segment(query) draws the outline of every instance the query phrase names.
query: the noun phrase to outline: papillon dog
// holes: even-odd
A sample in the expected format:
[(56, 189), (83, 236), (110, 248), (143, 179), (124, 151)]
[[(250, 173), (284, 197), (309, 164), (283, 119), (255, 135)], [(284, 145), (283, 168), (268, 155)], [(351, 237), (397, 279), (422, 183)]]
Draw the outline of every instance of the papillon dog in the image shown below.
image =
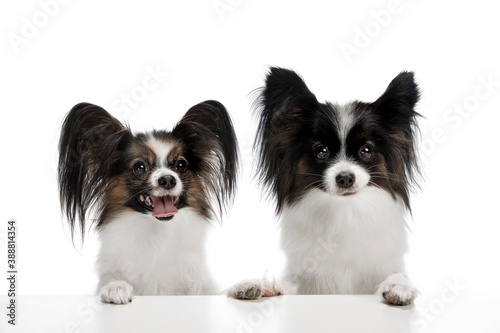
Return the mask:
[[(407, 251), (407, 225), (405, 219), (410, 211), (410, 192), (416, 185), (420, 175), (417, 161), (416, 138), (418, 131), (417, 119), (420, 115), (414, 109), (419, 99), (419, 91), (412, 72), (402, 72), (394, 78), (385, 91), (374, 103), (356, 101), (341, 105), (333, 103), (320, 103), (306, 85), (301, 77), (293, 71), (280, 68), (271, 68), (258, 98), (259, 125), (255, 145), (258, 157), (258, 171), (263, 189), (276, 201), (276, 212), (280, 215), (281, 245), (287, 260), (282, 285), (285, 293), (312, 294), (358, 294), (377, 293), (391, 304), (404, 305), (412, 303), (418, 292), (405, 275), (404, 255)], [(232, 297), (250, 299), (284, 292), (268, 281), (246, 280), (229, 289)]]
[(64, 120), (59, 145), (58, 177), (61, 207), (68, 220), (72, 236), (79, 232), (83, 240), (89, 225), (94, 223), (100, 242), (100, 248), (96, 265), (99, 277), (97, 293), (102, 301), (107, 303), (124, 304), (131, 302), (134, 295), (196, 295), (217, 293), (205, 260), (205, 239), (211, 220), (221, 215), (234, 196), (238, 166), (238, 153), (237, 142), (231, 119), (224, 106), (216, 101), (206, 101), (192, 107), (171, 131), (159, 130), (136, 134), (102, 108), (93, 104), (83, 103), (74, 106)]

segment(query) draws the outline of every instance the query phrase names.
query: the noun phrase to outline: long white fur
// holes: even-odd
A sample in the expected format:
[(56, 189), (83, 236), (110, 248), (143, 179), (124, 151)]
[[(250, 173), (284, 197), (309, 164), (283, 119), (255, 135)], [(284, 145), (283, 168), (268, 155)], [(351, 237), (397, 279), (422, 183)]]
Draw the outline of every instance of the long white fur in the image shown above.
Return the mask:
[(407, 251), (407, 225), (405, 219), (407, 213), (402, 198), (395, 199), (386, 191), (373, 186), (366, 186), (354, 195), (344, 196), (335, 195), (316, 189), (307, 192), (304, 197), (295, 204), (285, 206), (281, 220), (281, 246), (285, 254), (287, 262), (283, 279), (278, 283), (272, 283), (266, 278), (259, 280), (243, 280), (227, 291), (230, 297), (254, 299), (262, 296), (263, 292), (257, 297), (253, 292), (251, 297), (244, 296), (249, 289), (256, 290), (269, 291), (270, 295), (291, 294), (370, 294), (375, 293), (395, 304), (411, 304), (419, 292), (405, 275), (404, 256)]
[(99, 236), (101, 247), (96, 265), (99, 277), (98, 293), (103, 301), (117, 303), (127, 303), (131, 300), (133, 295), (188, 295), (215, 294), (216, 290), (205, 260), (205, 245), (206, 235), (210, 226), (206, 219), (198, 214), (192, 208), (182, 208), (171, 221), (163, 222), (156, 220), (153, 216), (140, 213), (130, 210), (123, 213), (105, 225), (99, 232)]
[[(375, 292), (377, 286), (392, 273), (404, 273), (404, 255), (407, 251), (407, 236), (405, 218), (406, 211), (401, 198), (394, 199), (389, 193), (376, 187), (365, 187), (353, 196), (337, 196), (318, 190), (311, 190), (298, 203), (284, 208), (281, 226), (282, 231), (281, 244), (287, 259), (285, 281), (294, 283), (298, 294), (363, 294)], [(289, 288), (286, 293), (294, 293)]]

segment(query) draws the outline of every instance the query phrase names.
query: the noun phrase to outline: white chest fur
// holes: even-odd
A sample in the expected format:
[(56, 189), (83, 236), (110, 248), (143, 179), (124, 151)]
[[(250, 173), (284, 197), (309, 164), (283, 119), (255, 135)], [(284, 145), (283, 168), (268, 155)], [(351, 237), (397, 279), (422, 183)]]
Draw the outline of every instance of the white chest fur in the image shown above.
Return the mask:
[(188, 208), (183, 208), (171, 221), (163, 222), (158, 221), (152, 216), (130, 211), (123, 214), (111, 221), (100, 231), (99, 235), (101, 246), (97, 264), (97, 268), (100, 279), (99, 288), (114, 280), (125, 280), (133, 286), (135, 295), (146, 295), (209, 294), (214, 293), (214, 287), (205, 261), (205, 244), (207, 231), (210, 225), (205, 219)]
[(407, 250), (407, 241), (405, 217), (406, 211), (401, 198), (395, 199), (386, 191), (373, 187), (366, 187), (354, 195), (342, 197), (334, 196), (319, 190), (313, 190), (297, 203), (284, 209), (281, 224), (281, 244), (287, 258), (286, 280), (294, 283), (298, 294), (346, 294), (373, 293), (378, 285), (391, 273), (404, 272), (403, 256)]

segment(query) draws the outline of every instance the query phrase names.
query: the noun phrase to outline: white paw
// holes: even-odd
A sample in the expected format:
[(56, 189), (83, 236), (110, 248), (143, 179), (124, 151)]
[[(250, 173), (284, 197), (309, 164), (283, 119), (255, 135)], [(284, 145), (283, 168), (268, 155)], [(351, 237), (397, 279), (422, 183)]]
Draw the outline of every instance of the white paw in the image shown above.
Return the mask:
[(396, 305), (407, 305), (412, 304), (414, 300), (418, 294), (418, 291), (408, 279), (402, 274), (398, 273), (389, 275), (379, 286), (377, 292), (379, 295), (390, 303)]
[(227, 296), (240, 299), (257, 299), (261, 297), (267, 297), (278, 296), (283, 295), (283, 291), (277, 284), (275, 280), (271, 281), (265, 278), (261, 280), (256, 279), (246, 280), (241, 281), (228, 290)]
[(99, 292), (99, 296), (102, 302), (116, 304), (126, 304), (132, 302), (133, 292), (133, 287), (128, 282), (124, 281), (112, 281), (105, 286), (101, 288)]
[(253, 279), (251, 280), (245, 280), (241, 281), (228, 290), (228, 296), (240, 299), (256, 299), (262, 297), (263, 288), (261, 284), (261, 280)]

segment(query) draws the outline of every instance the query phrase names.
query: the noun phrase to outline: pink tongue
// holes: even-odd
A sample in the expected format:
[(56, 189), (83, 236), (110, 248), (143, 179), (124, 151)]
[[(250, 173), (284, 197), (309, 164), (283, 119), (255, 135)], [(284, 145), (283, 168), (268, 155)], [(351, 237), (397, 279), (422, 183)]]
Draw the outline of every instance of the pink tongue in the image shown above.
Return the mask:
[(172, 201), (172, 197), (170, 196), (161, 197), (151, 196), (151, 198), (153, 201), (154, 207), (153, 212), (153, 216), (158, 217), (168, 217), (173, 215), (177, 213), (178, 211), (174, 205)]

